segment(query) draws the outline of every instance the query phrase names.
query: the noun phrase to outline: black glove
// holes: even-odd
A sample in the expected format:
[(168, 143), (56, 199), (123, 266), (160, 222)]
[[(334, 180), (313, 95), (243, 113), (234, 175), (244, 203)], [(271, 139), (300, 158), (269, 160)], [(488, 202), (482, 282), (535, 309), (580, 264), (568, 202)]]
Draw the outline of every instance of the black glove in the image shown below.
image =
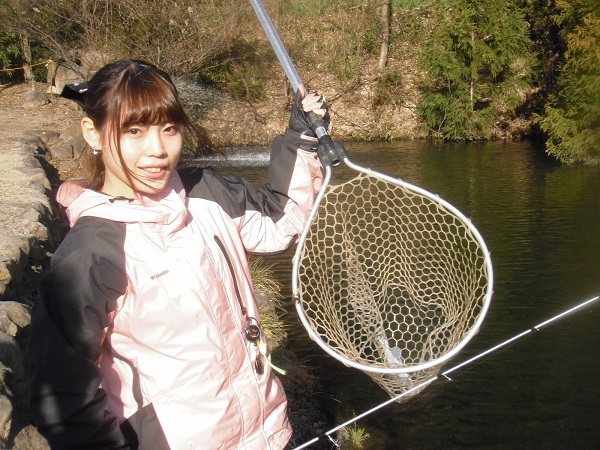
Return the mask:
[[(296, 93), (294, 104), (292, 106), (289, 124), (288, 128), (302, 136), (313, 138), (317, 138), (313, 130), (322, 125), (328, 131), (330, 124), (330, 116), (328, 110), (328, 106), (323, 96), (321, 94), (320, 98), (322, 102), (319, 109), (325, 109), (325, 114), (322, 116), (312, 112), (305, 112), (303, 109), (301, 104), (303, 97), (299, 89)], [(306, 95), (313, 95), (317, 92), (310, 92)]]

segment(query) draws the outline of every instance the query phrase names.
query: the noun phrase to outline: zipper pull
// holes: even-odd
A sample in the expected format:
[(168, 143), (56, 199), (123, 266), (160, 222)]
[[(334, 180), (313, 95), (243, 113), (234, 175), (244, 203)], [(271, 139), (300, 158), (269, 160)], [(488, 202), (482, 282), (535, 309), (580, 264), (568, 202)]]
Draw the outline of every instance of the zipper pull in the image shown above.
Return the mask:
[(255, 360), (255, 369), (258, 375), (263, 375), (264, 373), (264, 365), (262, 361), (261, 354), (257, 352), (257, 356)]

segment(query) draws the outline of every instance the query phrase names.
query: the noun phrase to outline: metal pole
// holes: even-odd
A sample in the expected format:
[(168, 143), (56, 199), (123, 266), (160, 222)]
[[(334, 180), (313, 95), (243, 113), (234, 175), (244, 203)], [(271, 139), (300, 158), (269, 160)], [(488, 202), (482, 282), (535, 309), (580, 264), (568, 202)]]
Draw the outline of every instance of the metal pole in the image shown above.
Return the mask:
[[(295, 92), (299, 91), (303, 98), (307, 92), (289, 56), (261, 1), (262, 0), (249, 0), (270, 42), (273, 49)], [(325, 127), (321, 119), (313, 113), (309, 113), (309, 116), (313, 116), (315, 119), (311, 126), (319, 141), (320, 146), (318, 152), (319, 158), (324, 166), (337, 166), (348, 156), (343, 144), (339, 143), (335, 145), (331, 137)]]
[(300, 88), (302, 95), (306, 94), (306, 92), (301, 79), (296, 70), (290, 58), (261, 1), (259, 0), (249, 0), (257, 16), (286, 75), (291, 84), (295, 93)]

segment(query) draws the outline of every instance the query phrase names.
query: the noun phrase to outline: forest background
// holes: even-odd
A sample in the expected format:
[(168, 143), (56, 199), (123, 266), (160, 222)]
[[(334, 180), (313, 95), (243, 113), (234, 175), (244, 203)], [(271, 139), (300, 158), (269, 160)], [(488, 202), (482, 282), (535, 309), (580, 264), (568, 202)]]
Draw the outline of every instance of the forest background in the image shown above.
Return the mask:
[[(364, 140), (430, 139), (437, 140), (540, 139), (550, 155), (565, 163), (600, 164), (600, 2), (594, 0), (264, 0), (264, 4), (307, 87), (326, 93), (333, 117), (333, 137)], [(233, 0), (0, 0), (0, 84), (47, 80), (50, 60), (65, 66), (87, 70), (87, 77), (106, 61), (118, 58), (143, 59), (159, 66), (175, 78), (191, 114), (225, 145), (258, 140), (249, 130), (263, 126), (265, 143), (281, 128), (294, 96), (248, 1)], [(201, 98), (188, 96), (201, 85)]]

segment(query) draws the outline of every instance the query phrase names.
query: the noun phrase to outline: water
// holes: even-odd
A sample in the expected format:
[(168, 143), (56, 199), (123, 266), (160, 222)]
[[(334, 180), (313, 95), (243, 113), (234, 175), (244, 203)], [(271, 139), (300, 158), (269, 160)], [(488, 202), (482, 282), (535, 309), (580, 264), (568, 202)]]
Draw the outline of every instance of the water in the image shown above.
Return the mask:
[[(564, 167), (552, 161), (528, 143), (430, 144), (419, 142), (352, 143), (346, 145), (354, 162), (404, 180), (438, 194), (470, 217), (483, 236), (491, 253), (495, 274), (495, 288), (491, 307), (479, 333), (460, 354), (446, 365), (448, 369), (600, 293), (600, 168)], [(392, 404), (357, 422), (372, 435), (365, 447), (373, 449), (451, 449), (456, 448), (501, 449), (600, 449), (600, 306), (598, 302), (535, 333), (516, 343), (452, 374), (453, 381), (438, 381), (406, 404)], [(310, 341), (291, 308), (287, 318), (293, 327), (289, 344), (303, 352), (317, 369), (324, 390), (318, 399), (331, 414), (332, 423), (337, 425), (387, 400), (388, 395), (365, 375), (336, 362)], [(266, 175), (267, 152), (260, 149), (237, 156), (233, 162), (219, 162), (223, 172), (242, 174), (256, 184)], [(286, 295), (290, 296), (292, 253), (275, 258), (275, 276), (285, 285)], [(333, 183), (353, 175), (347, 169), (335, 169)]]

